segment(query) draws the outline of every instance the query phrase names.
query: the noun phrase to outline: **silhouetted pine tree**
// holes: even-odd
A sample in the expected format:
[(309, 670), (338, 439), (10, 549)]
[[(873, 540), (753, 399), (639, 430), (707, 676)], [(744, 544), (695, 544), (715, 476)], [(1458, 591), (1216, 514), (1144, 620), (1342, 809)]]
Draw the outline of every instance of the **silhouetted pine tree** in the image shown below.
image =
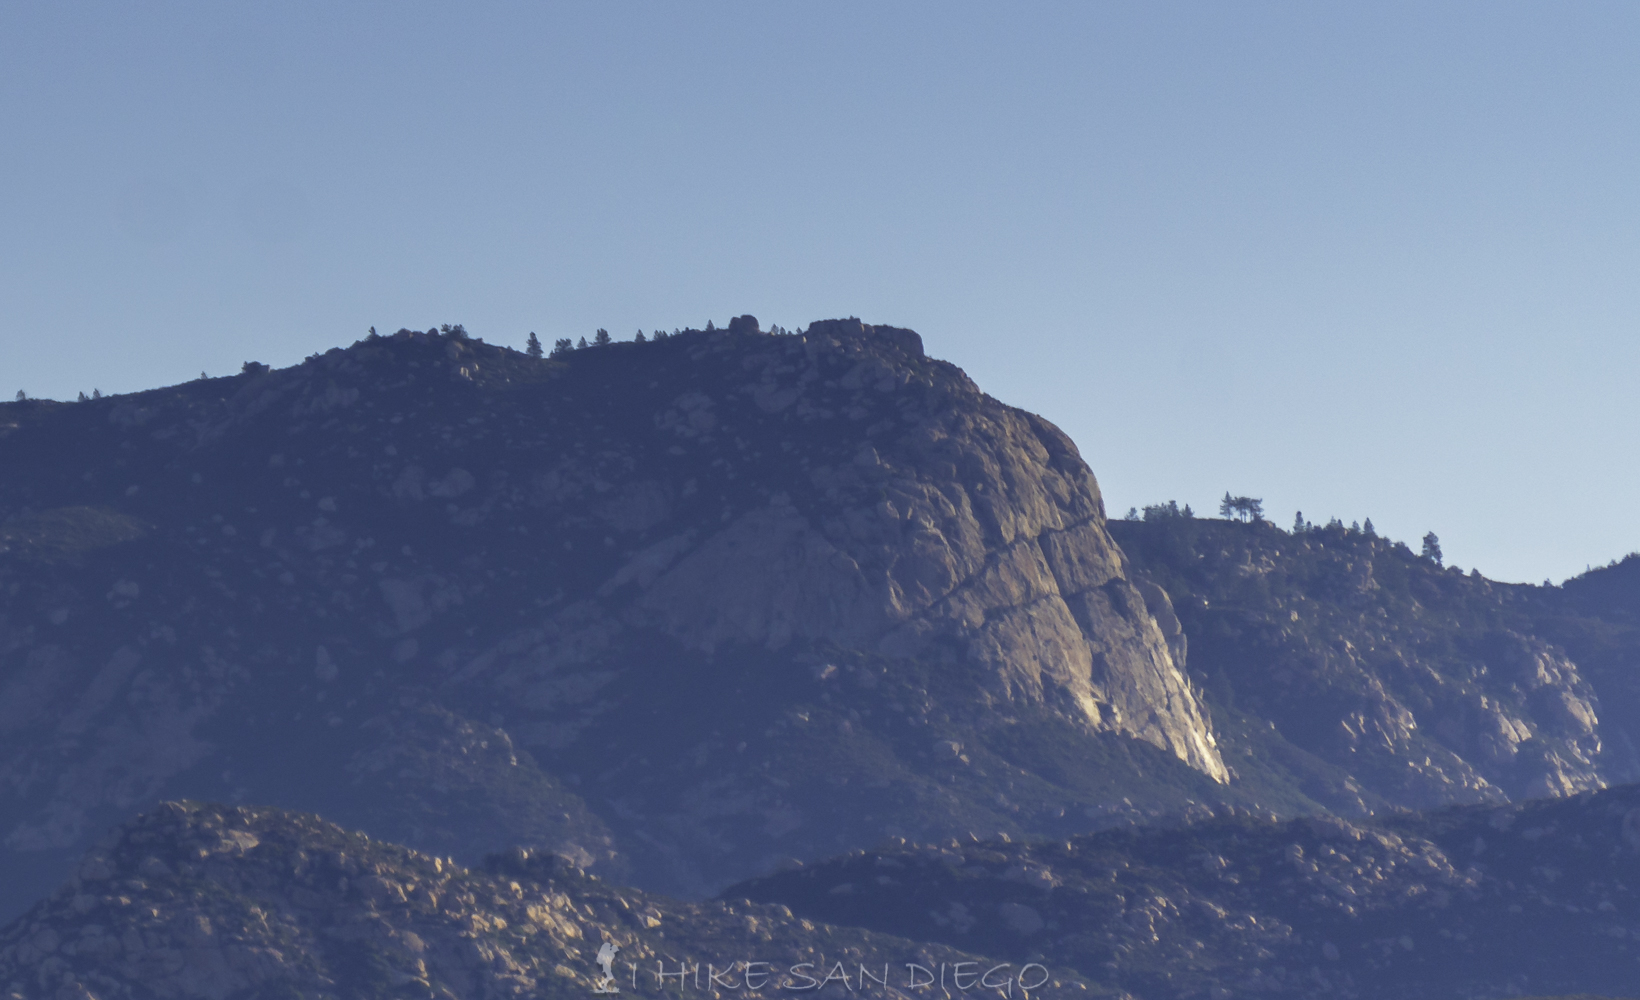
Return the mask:
[(600, 328), (595, 332), (594, 345), (600, 347), (609, 345), (612, 340), (606, 329)]
[(1421, 555), (1438, 565), (1442, 565), (1443, 557), (1438, 537), (1432, 530), (1423, 537)]
[(543, 348), (535, 332), (531, 331), (528, 337), (526, 349), (526, 353), (529, 357), (536, 358), (541, 358), (543, 355)]
[(1258, 498), (1252, 498), (1244, 496), (1234, 497), (1227, 491), (1220, 505), (1220, 516), (1227, 518), (1236, 518), (1252, 523), (1262, 520), (1262, 500)]

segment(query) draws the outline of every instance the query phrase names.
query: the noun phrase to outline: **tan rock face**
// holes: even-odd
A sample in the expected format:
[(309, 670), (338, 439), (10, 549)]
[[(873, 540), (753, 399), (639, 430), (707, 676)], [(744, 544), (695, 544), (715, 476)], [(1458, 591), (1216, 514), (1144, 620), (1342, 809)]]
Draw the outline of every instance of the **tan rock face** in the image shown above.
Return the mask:
[[(1095, 479), (1068, 438), (1041, 418), (998, 404), (963, 379), (939, 380), (912, 364), (920, 353), (882, 347), (908, 335), (850, 322), (815, 324), (806, 338), (774, 338), (742, 362), (751, 377), (743, 390), (758, 400), (778, 400), (785, 419), (801, 424), (823, 404), (848, 406), (850, 395), (903, 395), (902, 420), (861, 440), (850, 461), (810, 469), (809, 482), (819, 498), (871, 493), (867, 506), (823, 502), (804, 512), (786, 494), (737, 517), (644, 585), (636, 606), (678, 637), (705, 650), (725, 641), (781, 646), (795, 637), (864, 646), (894, 656), (916, 656), (945, 640), (988, 669), (997, 697), (1056, 703), (1093, 728), (1144, 739), (1222, 781), (1227, 776), (1208, 723), (1155, 618), (1125, 574), (1122, 555), (1105, 530), (1103, 506)], [(826, 354), (854, 361), (832, 389), (823, 387), (816, 360)], [(708, 405), (697, 397), (680, 401), (676, 412), (704, 413)], [(696, 416), (689, 429), (710, 428)]]

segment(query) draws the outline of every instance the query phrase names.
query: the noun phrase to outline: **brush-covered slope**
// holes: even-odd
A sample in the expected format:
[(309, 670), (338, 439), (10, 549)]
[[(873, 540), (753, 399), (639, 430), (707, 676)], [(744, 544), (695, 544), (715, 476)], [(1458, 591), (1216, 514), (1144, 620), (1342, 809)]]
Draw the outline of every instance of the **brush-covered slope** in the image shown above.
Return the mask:
[(1018, 844), (998, 841), (901, 846), (844, 858), (734, 886), (725, 895), (786, 904), (799, 914), (994, 954), (1027, 954), (1031, 960), (1070, 967), (1146, 999), (1243, 996), (1401, 998), (1497, 997), (1569, 992), (1633, 995), (1640, 978), (1640, 788), (1631, 785), (1559, 799), (1500, 806), (1472, 806), (1356, 823), (1330, 817), (1277, 822), (1238, 816), (1169, 829), (1111, 831), (1048, 843)]
[[(11, 1000), (111, 1000), (265, 998), (316, 1000), (373, 998), (586, 997), (603, 977), (597, 953), (614, 945), (615, 991), (629, 995), (775, 995), (780, 983), (820, 980), (840, 964), (853, 987), (863, 965), (885, 982), (874, 995), (908, 997), (906, 962), (933, 969), (979, 959), (946, 946), (918, 944), (867, 931), (817, 925), (778, 905), (679, 902), (604, 883), (555, 858), (511, 852), (476, 870), (347, 831), (308, 815), (188, 803), (167, 803), (114, 832), (84, 859), (69, 882), (0, 934), (0, 994)], [(1057, 990), (1095, 997), (1078, 978), (1033, 968), (1027, 984), (1044, 979)]]
[(1230, 787), (1210, 725), (1157, 623), (1166, 595), (1141, 596), (1107, 530), (1096, 481), (1067, 438), (1044, 420), (989, 399), (954, 366), (925, 357), (916, 333), (850, 321), (817, 322), (802, 336), (770, 336), (745, 317), (728, 330), (590, 348), (544, 361), (454, 335), (405, 331), (315, 356), (299, 366), (72, 404), (32, 401), (0, 405), (0, 911), (13, 912), (51, 887), (95, 834), (164, 796), (216, 799), (312, 810), (378, 836), (470, 860), (509, 844), (546, 845), (601, 873), (676, 892), (702, 894), (791, 858), (821, 856), (897, 836), (1064, 834), (1126, 809), (1167, 811), (1244, 794)]

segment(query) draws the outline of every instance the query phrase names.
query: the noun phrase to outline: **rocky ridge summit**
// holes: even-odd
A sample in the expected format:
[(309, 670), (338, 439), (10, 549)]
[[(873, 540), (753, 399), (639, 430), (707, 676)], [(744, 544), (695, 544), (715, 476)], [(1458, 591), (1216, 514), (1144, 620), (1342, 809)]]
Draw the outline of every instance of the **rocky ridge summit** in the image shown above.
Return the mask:
[(732, 327), (535, 358), (450, 333), (404, 331), (314, 356), (298, 366), (71, 404), (32, 400), (0, 408), (0, 863), (11, 913), (46, 891), (98, 831), (165, 796), (244, 801), (315, 811), (378, 836), (468, 860), (515, 843), (551, 847), (598, 871), (676, 893), (703, 894), (792, 858), (813, 858), (897, 836), (1060, 834), (1128, 809), (1174, 811), (1198, 801), (1236, 801), (1208, 718), (1157, 620), (1171, 619), (1164, 590), (1138, 587), (1108, 533), (1096, 481), (1067, 438), (1044, 420), (990, 399), (955, 366), (926, 357), (915, 332), (848, 321), (816, 322), (802, 336), (765, 335), (746, 317)]

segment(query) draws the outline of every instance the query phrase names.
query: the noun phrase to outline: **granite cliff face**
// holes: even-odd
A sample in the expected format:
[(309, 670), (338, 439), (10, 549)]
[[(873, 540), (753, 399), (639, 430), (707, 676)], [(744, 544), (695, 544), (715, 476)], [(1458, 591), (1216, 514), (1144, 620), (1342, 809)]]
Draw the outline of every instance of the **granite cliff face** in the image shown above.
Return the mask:
[(306, 808), (421, 849), (475, 856), (516, 843), (544, 845), (645, 885), (699, 894), (792, 857), (812, 857), (898, 835), (1059, 833), (1127, 808), (1173, 811), (1196, 801), (1234, 800), (1211, 726), (1182, 670), (1164, 593), (1140, 594), (1107, 531), (1096, 482), (1068, 440), (1047, 422), (989, 399), (952, 365), (926, 358), (914, 332), (833, 320), (794, 337), (760, 334), (753, 323), (536, 359), (454, 335), (403, 332), (312, 357), (304, 365), (76, 404), (29, 401), (0, 408), (0, 859), (14, 908), (44, 892), (97, 831), (162, 797), (193, 796)]
[[(758, 422), (791, 425), (788, 440), (812, 426), (852, 422), (856, 433), (831, 435), (827, 449), (853, 446), (847, 461), (798, 462), (805, 502), (781, 491), (706, 536), (692, 525), (638, 552), (599, 589), (604, 596), (635, 584), (633, 624), (654, 624), (689, 647), (709, 653), (724, 642), (780, 649), (795, 639), (870, 650), (892, 658), (957, 654), (982, 667), (998, 700), (1052, 704), (1091, 728), (1145, 739), (1217, 779), (1226, 776), (1209, 727), (1144, 600), (1124, 574), (1122, 555), (1105, 531), (1103, 506), (1094, 478), (1068, 438), (1041, 418), (994, 403), (957, 372), (925, 360), (915, 333), (836, 321), (813, 324), (801, 339), (771, 338), (751, 350), (726, 336), (693, 352), (697, 361), (732, 360), (744, 380), (717, 403), (698, 393), (681, 394), (654, 422), (663, 435), (707, 447)], [(644, 520), (668, 485), (637, 479), (616, 501), (626, 516)], [(766, 468), (740, 473), (764, 477), (771, 456), (750, 455)]]

